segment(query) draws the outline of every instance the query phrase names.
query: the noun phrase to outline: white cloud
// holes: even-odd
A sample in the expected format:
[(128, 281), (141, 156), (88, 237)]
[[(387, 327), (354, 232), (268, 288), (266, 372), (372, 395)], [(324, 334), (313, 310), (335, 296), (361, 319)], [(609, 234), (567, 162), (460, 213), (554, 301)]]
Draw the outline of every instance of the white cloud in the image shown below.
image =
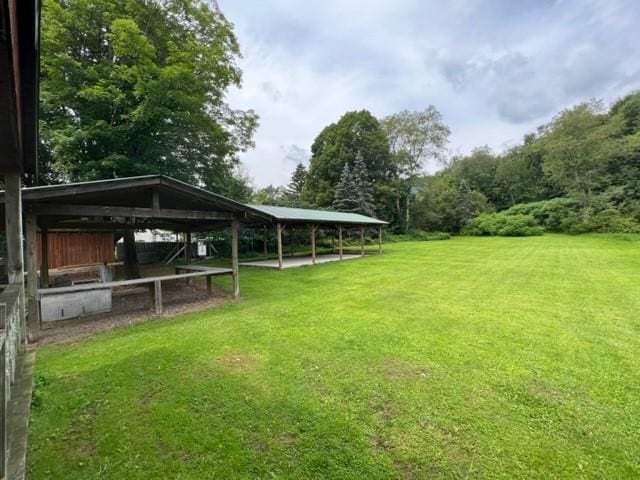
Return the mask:
[(289, 152), (298, 147), (295, 159), (308, 158), (314, 137), (348, 110), (368, 109), (378, 117), (403, 109), (420, 109), (434, 103), (452, 130), (451, 151), (462, 154), (485, 143), (497, 150), (513, 144), (564, 107), (595, 96), (610, 100), (640, 86), (640, 63), (635, 22), (640, 14), (640, 3), (633, 0), (583, 1), (501, 1), (489, 3), (478, 0), (457, 0), (450, 2), (426, 2), (419, 0), (318, 0), (310, 1), (278, 0), (259, 2), (248, 0), (218, 0), (223, 12), (234, 23), (244, 57), (240, 64), (244, 74), (243, 89), (231, 91), (228, 98), (233, 108), (253, 108), (260, 116), (260, 126), (255, 138), (256, 147), (242, 158), (256, 185), (286, 184), (295, 164)]

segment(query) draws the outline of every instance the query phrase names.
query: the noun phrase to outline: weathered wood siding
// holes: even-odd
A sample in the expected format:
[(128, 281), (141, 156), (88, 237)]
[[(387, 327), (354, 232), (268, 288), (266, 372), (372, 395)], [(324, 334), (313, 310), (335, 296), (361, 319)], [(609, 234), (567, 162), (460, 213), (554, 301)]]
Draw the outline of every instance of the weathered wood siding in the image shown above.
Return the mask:
[[(114, 250), (113, 233), (109, 232), (48, 232), (48, 258), (49, 268), (52, 269), (67, 266), (109, 262), (115, 261)], [(37, 261), (36, 265), (40, 265), (41, 241), (40, 232), (37, 235)]]

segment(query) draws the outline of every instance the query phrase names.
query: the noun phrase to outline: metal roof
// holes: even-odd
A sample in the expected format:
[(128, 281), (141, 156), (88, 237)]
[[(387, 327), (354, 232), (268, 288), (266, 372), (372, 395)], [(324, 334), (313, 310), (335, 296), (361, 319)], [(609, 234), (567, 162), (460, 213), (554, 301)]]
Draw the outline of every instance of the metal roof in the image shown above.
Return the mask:
[(248, 207), (268, 215), (279, 221), (284, 221), (306, 223), (314, 222), (323, 223), (331, 223), (359, 225), (385, 225), (389, 223), (375, 218), (353, 213), (340, 212), (298, 208), (282, 207), (278, 206), (249, 204)]

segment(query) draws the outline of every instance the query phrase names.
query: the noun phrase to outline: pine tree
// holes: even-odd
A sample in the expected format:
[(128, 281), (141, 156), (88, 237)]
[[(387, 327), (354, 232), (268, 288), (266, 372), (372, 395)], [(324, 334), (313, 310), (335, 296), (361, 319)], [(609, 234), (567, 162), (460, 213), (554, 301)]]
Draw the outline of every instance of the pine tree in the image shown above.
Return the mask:
[(291, 179), (287, 187), (287, 194), (293, 197), (299, 197), (303, 190), (307, 174), (307, 170), (303, 163), (299, 162), (292, 174)]
[(353, 183), (354, 184), (357, 196), (357, 206), (354, 212), (369, 216), (374, 216), (375, 214), (374, 208), (373, 191), (372, 185), (368, 177), (368, 172), (361, 154), (358, 154), (352, 171)]
[(357, 191), (357, 187), (354, 182), (354, 178), (348, 164), (345, 163), (338, 183), (335, 188), (335, 194), (332, 206), (335, 210), (343, 212), (353, 212), (357, 211), (359, 201)]

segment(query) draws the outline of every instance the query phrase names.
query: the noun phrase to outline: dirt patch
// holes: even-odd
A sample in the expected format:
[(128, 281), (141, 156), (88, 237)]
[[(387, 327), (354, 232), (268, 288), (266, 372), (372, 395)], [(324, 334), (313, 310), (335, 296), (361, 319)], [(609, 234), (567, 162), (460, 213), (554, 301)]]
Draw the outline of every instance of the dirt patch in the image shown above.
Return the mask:
[(256, 364), (255, 359), (241, 352), (233, 351), (225, 354), (217, 359), (217, 364), (229, 370), (242, 372), (246, 371), (250, 371), (254, 369)]
[(89, 404), (80, 410), (71, 423), (65, 435), (66, 443), (71, 453), (75, 456), (88, 457), (93, 456), (98, 449), (92, 439), (92, 423), (97, 414), (95, 405)]
[(539, 379), (534, 379), (527, 383), (526, 387), (529, 394), (535, 397), (543, 399), (555, 404), (561, 404), (565, 398), (562, 392), (551, 385)]
[(381, 421), (386, 423), (388, 422), (397, 416), (397, 412), (394, 406), (387, 400), (379, 396), (375, 396), (369, 400), (368, 405), (369, 407), (376, 415)]
[(390, 380), (416, 379), (425, 378), (431, 375), (426, 368), (414, 365), (402, 360), (391, 358), (386, 358), (382, 364), (382, 369), (386, 377)]
[[(116, 327), (134, 324), (158, 317), (151, 309), (149, 290), (145, 287), (123, 290), (113, 289), (112, 312), (105, 314), (52, 322), (44, 322), (38, 341), (38, 345), (72, 343), (95, 333), (112, 329)], [(232, 297), (229, 292), (214, 286), (213, 297), (207, 295), (205, 281), (199, 281), (187, 285), (182, 281), (165, 281), (162, 286), (163, 300), (163, 312), (162, 317), (166, 317), (204, 309), (231, 301)], [(148, 276), (146, 271), (144, 276)]]

